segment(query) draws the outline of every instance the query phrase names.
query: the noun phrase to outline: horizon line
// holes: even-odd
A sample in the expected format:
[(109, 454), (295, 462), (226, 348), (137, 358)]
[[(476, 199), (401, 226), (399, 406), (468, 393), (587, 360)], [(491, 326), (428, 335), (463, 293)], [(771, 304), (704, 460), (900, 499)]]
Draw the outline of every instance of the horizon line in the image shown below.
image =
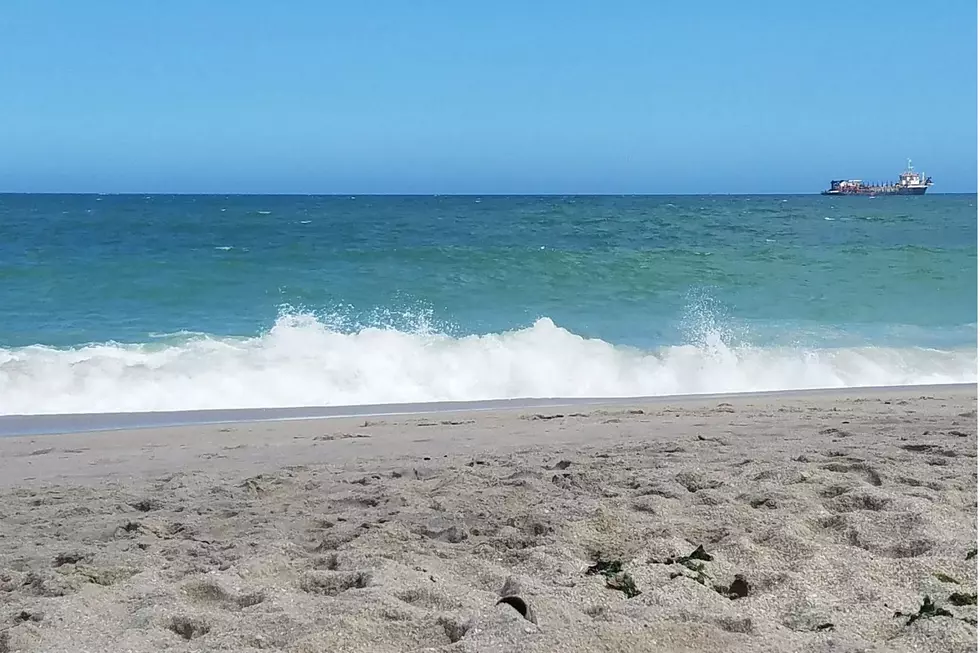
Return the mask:
[[(700, 193), (630, 192), (621, 193), (603, 192), (520, 192), (516, 193), (500, 192), (477, 193), (473, 192), (443, 193), (424, 192), (408, 193), (386, 192), (360, 193), (338, 192), (319, 193), (315, 192), (197, 192), (179, 191), (175, 192), (153, 191), (149, 192), (133, 191), (111, 192), (87, 191), (0, 191), (0, 196), (145, 196), (242, 197), (427, 197), (627, 197), (743, 197), (766, 196), (822, 196), (820, 191), (792, 192), (704, 192)], [(979, 190), (970, 191), (953, 191), (928, 193), (920, 196), (977, 195)], [(888, 197), (887, 193), (876, 198)]]

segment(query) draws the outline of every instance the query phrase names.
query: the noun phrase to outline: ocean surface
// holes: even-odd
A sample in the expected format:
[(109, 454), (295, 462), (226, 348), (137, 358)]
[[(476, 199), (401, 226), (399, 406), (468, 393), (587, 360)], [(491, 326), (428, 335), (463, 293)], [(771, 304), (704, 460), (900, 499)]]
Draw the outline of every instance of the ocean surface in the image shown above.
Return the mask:
[(380, 197), (0, 195), (0, 415), (349, 405), (549, 397), (607, 397), (967, 382), (977, 381), (977, 196), (971, 195), (859, 198), (809, 196), (603, 197)]

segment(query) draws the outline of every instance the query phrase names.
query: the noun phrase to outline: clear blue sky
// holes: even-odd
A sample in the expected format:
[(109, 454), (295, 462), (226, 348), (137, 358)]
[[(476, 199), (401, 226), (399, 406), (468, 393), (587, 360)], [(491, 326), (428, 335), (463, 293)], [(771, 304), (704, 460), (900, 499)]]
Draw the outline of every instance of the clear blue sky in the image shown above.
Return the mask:
[(937, 181), (933, 192), (975, 192), (977, 184), (977, 17), (975, 0), (924, 0), (619, 2), (366, 0), (362, 2), (214, 0), (1, 0), (0, 5), (0, 190), (80, 192), (572, 193), (816, 192), (836, 177), (892, 180), (910, 158)]

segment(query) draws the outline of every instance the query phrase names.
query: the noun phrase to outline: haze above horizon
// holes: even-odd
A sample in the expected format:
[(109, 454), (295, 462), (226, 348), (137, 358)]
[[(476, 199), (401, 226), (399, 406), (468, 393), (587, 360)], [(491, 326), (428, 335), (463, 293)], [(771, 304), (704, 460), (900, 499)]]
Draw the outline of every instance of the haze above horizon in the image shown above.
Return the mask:
[(0, 56), (14, 64), (0, 67), (0, 192), (25, 192), (392, 195), (787, 194), (820, 192), (833, 177), (893, 181), (909, 159), (936, 181), (931, 193), (977, 192), (977, 5), (961, 0), (930, 6), (901, 0), (819, 4), (702, 2), (696, 6), (541, 2), (528, 6), (510, 0), (481, 7), (384, 1), (355, 7), (296, 0), (286, 8), (248, 0), (206, 4), (182, 0), (156, 5), (93, 0), (83, 6), (46, 0), (9, 0), (0, 7)]
[[(420, 199), (435, 198), (563, 198), (616, 197), (659, 198), (738, 197), (752, 198), (763, 197), (810, 197), (820, 195), (820, 192), (797, 193), (652, 193), (439, 193), (363, 193), (357, 194), (343, 193), (259, 192), (236, 192), (232, 193), (214, 192), (10, 192), (0, 191), (0, 197), (51, 196), (148, 198), (157, 197), (281, 197), (347, 199), (368, 198), (416, 198)], [(973, 192), (929, 192), (928, 197), (947, 196), (953, 197), (977, 195)], [(845, 201), (859, 201), (881, 197), (887, 200), (889, 196), (870, 197), (855, 195), (853, 199), (849, 196), (843, 196)], [(895, 196), (896, 200), (908, 196)]]

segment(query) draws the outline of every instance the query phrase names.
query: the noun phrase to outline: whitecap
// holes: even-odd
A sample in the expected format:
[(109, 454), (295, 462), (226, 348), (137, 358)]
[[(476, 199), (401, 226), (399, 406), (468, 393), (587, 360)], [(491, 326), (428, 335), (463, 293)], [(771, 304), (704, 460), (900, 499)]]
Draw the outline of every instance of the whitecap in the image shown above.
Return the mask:
[(977, 382), (976, 349), (941, 351), (936, 349), (867, 347), (812, 349), (797, 347), (764, 347), (737, 343), (710, 323), (690, 343), (645, 350), (614, 345), (600, 339), (582, 337), (543, 317), (524, 329), (455, 338), (422, 322), (410, 331), (374, 326), (343, 331), (307, 313), (283, 315), (268, 332), (248, 339), (188, 333), (140, 344), (105, 343), (69, 348), (38, 346), (0, 349), (0, 414), (43, 414), (381, 404), (386, 403), (560, 397), (618, 397)]

